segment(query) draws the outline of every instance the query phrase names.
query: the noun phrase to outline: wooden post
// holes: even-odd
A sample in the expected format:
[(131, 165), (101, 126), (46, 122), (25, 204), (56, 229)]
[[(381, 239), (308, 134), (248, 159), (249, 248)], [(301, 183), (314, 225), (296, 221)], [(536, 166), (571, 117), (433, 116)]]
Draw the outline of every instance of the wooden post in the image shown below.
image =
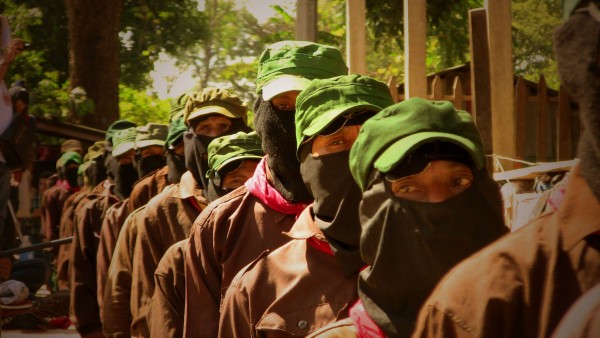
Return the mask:
[(366, 75), (367, 71), (366, 62), (366, 0), (347, 0), (346, 5), (346, 14), (347, 20), (346, 24), (347, 30), (346, 46), (349, 69), (349, 74), (359, 74)]
[(455, 76), (453, 83), (453, 102), (456, 109), (460, 110), (464, 110), (463, 105), (463, 92), (462, 83), (459, 77)]
[[(517, 157), (516, 138), (516, 121), (514, 107), (514, 81), (512, 55), (511, 12), (511, 1), (485, 0), (485, 6), (487, 10), (489, 53), (492, 124), (492, 139), (494, 154), (510, 157)], [(514, 167), (512, 162), (504, 164), (504, 168), (510, 169)]]
[(395, 76), (391, 76), (388, 81), (387, 84), (394, 102), (396, 103), (399, 102), (398, 85), (397, 77)]
[(538, 83), (538, 88), (537, 105), (538, 113), (537, 136), (537, 162), (547, 162), (547, 147), (549, 135), (548, 134), (548, 123), (547, 100), (547, 87), (544, 76), (542, 75)]
[(444, 86), (443, 81), (439, 75), (436, 75), (433, 80), (431, 85), (432, 89), (432, 96), (431, 94), (432, 99), (437, 101), (439, 100), (443, 100), (444, 98)]
[(516, 121), (515, 125), (516, 137), (516, 156), (520, 159), (525, 159), (525, 147), (526, 125), (526, 119), (527, 103), (528, 99), (527, 94), (527, 88), (525, 84), (525, 80), (520, 76), (517, 81), (515, 95), (515, 103)]
[(570, 141), (571, 139), (572, 125), (570, 117), (570, 97), (562, 85), (559, 90), (559, 96), (557, 116), (557, 161), (562, 161), (572, 159), (572, 146)]
[[(487, 33), (488, 32), (486, 11), (484, 8), (469, 10), (469, 31), (471, 58), (470, 64), (471, 90), (473, 106), (473, 116), (481, 136), (484, 149), (488, 156), (494, 153), (493, 146), (491, 106), (490, 70)], [(488, 158), (488, 168), (493, 171), (493, 159)]]
[(317, 0), (297, 0), (296, 5), (297, 12), (296, 19), (296, 27), (295, 36), (297, 40), (317, 42), (317, 20), (318, 16), (317, 9)]
[(427, 26), (426, 7), (426, 1), (422, 0), (404, 0), (404, 38), (405, 60), (405, 98), (418, 97), (427, 98), (426, 60), (426, 30)]

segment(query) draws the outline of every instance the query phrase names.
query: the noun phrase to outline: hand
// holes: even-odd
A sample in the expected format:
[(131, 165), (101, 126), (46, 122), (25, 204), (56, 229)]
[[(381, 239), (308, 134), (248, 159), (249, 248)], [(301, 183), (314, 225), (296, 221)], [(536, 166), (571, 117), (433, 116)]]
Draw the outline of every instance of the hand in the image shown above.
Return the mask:
[(0, 283), (9, 279), (12, 268), (12, 264), (9, 258), (7, 257), (1, 257), (0, 260)]
[(15, 57), (23, 51), (25, 47), (23, 40), (19, 38), (15, 38), (10, 41), (6, 49), (6, 52), (2, 61), (2, 64), (8, 64), (14, 61)]

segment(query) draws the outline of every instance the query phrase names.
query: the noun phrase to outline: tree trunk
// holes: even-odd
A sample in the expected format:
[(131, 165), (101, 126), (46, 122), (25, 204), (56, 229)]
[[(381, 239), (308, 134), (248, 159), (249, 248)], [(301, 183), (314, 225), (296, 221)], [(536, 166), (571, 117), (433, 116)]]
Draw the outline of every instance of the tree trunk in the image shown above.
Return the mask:
[(119, 78), (119, 53), (120, 43), (118, 34), (120, 26), (123, 0), (65, 0), (65, 4), (68, 21), (69, 41), (69, 76), (71, 89), (79, 86), (86, 90), (88, 98), (94, 102), (94, 111), (86, 115), (82, 119), (83, 124), (99, 128), (105, 128), (119, 118), (118, 102), (119, 98), (118, 88)]

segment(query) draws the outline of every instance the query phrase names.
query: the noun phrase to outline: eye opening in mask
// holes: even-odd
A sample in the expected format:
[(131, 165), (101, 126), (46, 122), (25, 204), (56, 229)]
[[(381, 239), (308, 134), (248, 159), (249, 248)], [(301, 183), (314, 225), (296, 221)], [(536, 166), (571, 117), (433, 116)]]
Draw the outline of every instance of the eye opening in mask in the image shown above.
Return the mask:
[(301, 147), (304, 148), (307, 144), (311, 142), (318, 136), (330, 136), (335, 134), (345, 127), (345, 126), (360, 125), (364, 124), (364, 122), (376, 113), (370, 111), (364, 110), (359, 110), (357, 111), (349, 112), (337, 118), (319, 133), (309, 137), (304, 141), (302, 143)]

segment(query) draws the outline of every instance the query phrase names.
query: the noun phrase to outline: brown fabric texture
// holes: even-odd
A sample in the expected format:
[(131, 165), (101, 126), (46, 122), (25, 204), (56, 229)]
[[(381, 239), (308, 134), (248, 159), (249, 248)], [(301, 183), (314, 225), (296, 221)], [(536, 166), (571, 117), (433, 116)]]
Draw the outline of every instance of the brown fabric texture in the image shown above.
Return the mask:
[(134, 184), (133, 189), (128, 201), (129, 205), (129, 210), (134, 210), (144, 205), (152, 198), (162, 191), (168, 184), (167, 177), (169, 167), (165, 166), (164, 167), (152, 172), (139, 180)]
[(186, 305), (184, 318), (184, 337), (216, 337), (218, 329), (220, 303), (228, 286), (236, 273), (266, 250), (274, 250), (290, 240), (283, 231), (289, 231), (295, 220), (295, 216), (274, 211), (253, 195), (243, 186), (213, 202), (202, 212), (194, 224), (186, 252), (185, 263)]
[(348, 306), (357, 299), (356, 286), (356, 274), (348, 276), (343, 272), (341, 264), (334, 256), (319, 250), (309, 243), (309, 239), (327, 244), (323, 235), (314, 221), (309, 207), (304, 210), (289, 233), (292, 240), (277, 249), (260, 257), (238, 273), (227, 290), (222, 304), (219, 328), (219, 338), (236, 337), (290, 337), (303, 336), (342, 318), (348, 317)]
[[(133, 261), (138, 263), (133, 265), (132, 277), (131, 308), (133, 317), (132, 332), (136, 332), (145, 337), (150, 336), (146, 319), (149, 304), (154, 292), (154, 274), (160, 260), (170, 246), (187, 238), (194, 221), (199, 214), (202, 208), (206, 207), (207, 203), (202, 196), (202, 189), (195, 189), (196, 184), (190, 172), (183, 175), (179, 184), (171, 185), (160, 194), (149, 201), (145, 209), (143, 220), (139, 223)], [(195, 203), (189, 200), (194, 199)]]
[(414, 337), (548, 337), (572, 304), (586, 291), (600, 282), (600, 237), (594, 233), (600, 231), (600, 204), (581, 175), (578, 165), (573, 171), (566, 187), (565, 199), (557, 212), (544, 215), (526, 226), (496, 242), (474, 255), (450, 271), (434, 291), (421, 310)]
[(102, 311), (103, 325), (103, 333), (107, 337), (130, 338), (132, 335), (130, 331), (132, 316), (130, 307), (131, 285), (131, 277), (133, 261), (133, 252), (137, 235), (138, 224), (142, 221), (145, 206), (135, 210), (127, 217), (119, 234), (108, 271), (107, 278), (105, 284), (104, 298)]
[(112, 191), (114, 186), (109, 181), (105, 181), (105, 188), (101, 194), (87, 203), (77, 212), (71, 257), (71, 283), (72, 287), (70, 295), (71, 308), (75, 316), (77, 332), (82, 335), (100, 331), (101, 327), (97, 297), (96, 264), (96, 258), (102, 221), (109, 207), (118, 201), (117, 197)]
[(43, 228), (44, 235), (47, 241), (54, 240), (59, 238), (60, 226), (62, 211), (65, 203), (69, 196), (73, 195), (73, 191), (66, 188), (59, 183), (45, 191), (43, 195), (44, 201), (42, 204), (40, 212), (41, 214), (41, 221)]
[(172, 245), (165, 253), (159, 263), (154, 275), (154, 279), (155, 287), (153, 296), (148, 308), (147, 321), (150, 333), (150, 337), (161, 338), (178, 338), (183, 336), (184, 311), (185, 307), (185, 273), (184, 269), (185, 249), (189, 241), (186, 239)]
[(335, 322), (320, 329), (306, 336), (308, 338), (352, 338), (359, 337), (356, 328), (350, 318), (347, 318), (342, 320)]

